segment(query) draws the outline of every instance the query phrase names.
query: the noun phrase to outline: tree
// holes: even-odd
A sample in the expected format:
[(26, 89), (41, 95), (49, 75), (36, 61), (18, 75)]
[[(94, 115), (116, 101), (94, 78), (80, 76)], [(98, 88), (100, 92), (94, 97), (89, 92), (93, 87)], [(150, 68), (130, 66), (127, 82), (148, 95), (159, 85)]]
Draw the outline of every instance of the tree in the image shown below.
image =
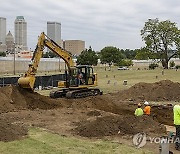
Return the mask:
[(153, 69), (154, 70), (157, 66), (158, 68), (158, 64), (156, 63), (151, 63), (153, 64), (149, 64), (149, 69), (152, 70)]
[(149, 52), (146, 48), (142, 48), (140, 49), (136, 49), (136, 54), (135, 59), (140, 60), (148, 60), (149, 58)]
[(170, 61), (170, 66), (172, 69), (175, 65), (175, 62), (174, 61)]
[(89, 49), (87, 49), (83, 50), (79, 56), (77, 58), (77, 64), (80, 65), (78, 64), (83, 65), (97, 65), (98, 61), (98, 57), (95, 51), (94, 52), (90, 46)]
[(110, 68), (113, 63), (118, 63), (118, 62), (125, 57), (123, 55), (118, 48), (111, 46), (109, 46), (104, 48), (100, 51), (100, 57), (101, 63), (106, 64), (106, 63), (110, 65), (109, 66)]
[(160, 21), (156, 18), (157, 19), (150, 19), (146, 22), (144, 27), (141, 31), (142, 40), (146, 42), (145, 43), (147, 48), (150, 52), (158, 54), (159, 57), (162, 63), (162, 66), (167, 69), (169, 60), (176, 55), (179, 54), (180, 44), (180, 31), (176, 25), (176, 23), (174, 23), (168, 20), (164, 21)]
[(136, 50), (124, 49), (126, 50), (121, 49), (120, 51), (124, 54), (127, 59), (134, 59), (136, 55)]
[(121, 60), (115, 65), (120, 66), (125, 66), (130, 67), (128, 66), (133, 66), (133, 61), (128, 59), (123, 59)]
[(159, 58), (157, 54), (157, 53), (150, 52), (147, 48), (141, 48), (139, 49), (135, 49), (136, 53), (135, 59), (140, 60), (157, 59)]

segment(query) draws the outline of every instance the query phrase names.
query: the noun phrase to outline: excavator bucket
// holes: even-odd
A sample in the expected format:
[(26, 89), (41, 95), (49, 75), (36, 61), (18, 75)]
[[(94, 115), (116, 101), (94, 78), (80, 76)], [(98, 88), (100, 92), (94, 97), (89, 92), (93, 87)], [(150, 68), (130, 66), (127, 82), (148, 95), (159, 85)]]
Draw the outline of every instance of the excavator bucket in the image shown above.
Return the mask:
[(18, 79), (18, 85), (23, 88), (26, 89), (33, 90), (34, 86), (35, 78), (34, 76), (30, 76), (26, 77), (22, 77)]

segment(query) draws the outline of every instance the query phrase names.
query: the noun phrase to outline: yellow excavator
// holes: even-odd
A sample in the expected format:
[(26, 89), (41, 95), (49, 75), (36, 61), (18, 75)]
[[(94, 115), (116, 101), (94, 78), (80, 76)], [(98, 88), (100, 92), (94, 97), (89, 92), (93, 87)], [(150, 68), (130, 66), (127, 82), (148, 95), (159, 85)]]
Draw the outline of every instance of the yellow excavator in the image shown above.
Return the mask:
[(35, 80), (35, 76), (43, 53), (44, 48), (46, 47), (56, 54), (65, 61), (66, 64), (68, 69), (65, 72), (65, 81), (59, 81), (58, 84), (59, 89), (55, 91), (51, 91), (50, 93), (50, 97), (53, 98), (65, 97), (70, 98), (79, 98), (98, 95), (100, 95), (103, 93), (98, 88), (94, 88), (97, 86), (97, 74), (93, 72), (93, 68), (91, 66), (87, 65), (81, 65), (75, 66), (75, 64), (72, 58), (72, 54), (61, 47), (54, 41), (47, 36), (44, 32), (42, 32), (38, 39), (38, 42), (32, 58), (32, 62), (29, 66), (28, 70), (23, 76), (18, 79), (18, 85), (22, 88), (30, 90), (34, 89)]

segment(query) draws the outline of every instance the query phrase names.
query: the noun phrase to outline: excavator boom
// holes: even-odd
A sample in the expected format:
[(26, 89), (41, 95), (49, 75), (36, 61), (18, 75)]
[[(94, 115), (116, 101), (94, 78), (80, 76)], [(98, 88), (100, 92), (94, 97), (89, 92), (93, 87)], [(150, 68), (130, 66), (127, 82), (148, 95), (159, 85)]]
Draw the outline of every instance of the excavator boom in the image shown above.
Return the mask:
[(33, 90), (35, 82), (35, 76), (37, 71), (38, 65), (39, 67), (40, 60), (42, 56), (44, 48), (46, 47), (50, 49), (55, 53), (61, 58), (63, 59), (68, 67), (69, 72), (71, 69), (71, 67), (74, 67), (74, 62), (73, 62), (71, 53), (70, 53), (62, 48), (55, 42), (52, 40), (47, 36), (43, 33), (39, 36), (37, 45), (35, 51), (31, 60), (32, 62), (29, 66), (28, 70), (24, 75), (23, 77), (19, 78), (18, 83), (19, 86), (25, 89), (28, 89)]

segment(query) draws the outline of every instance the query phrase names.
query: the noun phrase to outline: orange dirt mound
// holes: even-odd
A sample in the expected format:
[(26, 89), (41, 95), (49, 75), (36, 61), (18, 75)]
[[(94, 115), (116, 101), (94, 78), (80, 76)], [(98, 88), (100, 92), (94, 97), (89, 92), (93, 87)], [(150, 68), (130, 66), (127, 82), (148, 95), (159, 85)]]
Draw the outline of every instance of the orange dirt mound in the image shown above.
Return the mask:
[(144, 132), (148, 134), (153, 133), (159, 134), (164, 133), (166, 132), (166, 128), (162, 125), (152, 119), (151, 117), (147, 116), (138, 117), (127, 115), (125, 116), (112, 115), (108, 116), (102, 117), (97, 117), (97, 119), (93, 121), (88, 121), (84, 122), (84, 121), (77, 124), (79, 126), (74, 130), (76, 131), (78, 135), (86, 137), (98, 137), (115, 135), (120, 134), (124, 135), (125, 134), (133, 135), (138, 133), (140, 132)]
[(118, 94), (120, 98), (118, 99), (125, 100), (131, 100), (136, 101), (141, 100), (158, 101), (179, 101), (180, 99), (180, 83), (173, 82), (169, 80), (161, 80), (163, 81), (152, 83), (143, 83), (143, 82), (136, 84), (127, 90), (125, 90), (116, 94), (117, 96)]

